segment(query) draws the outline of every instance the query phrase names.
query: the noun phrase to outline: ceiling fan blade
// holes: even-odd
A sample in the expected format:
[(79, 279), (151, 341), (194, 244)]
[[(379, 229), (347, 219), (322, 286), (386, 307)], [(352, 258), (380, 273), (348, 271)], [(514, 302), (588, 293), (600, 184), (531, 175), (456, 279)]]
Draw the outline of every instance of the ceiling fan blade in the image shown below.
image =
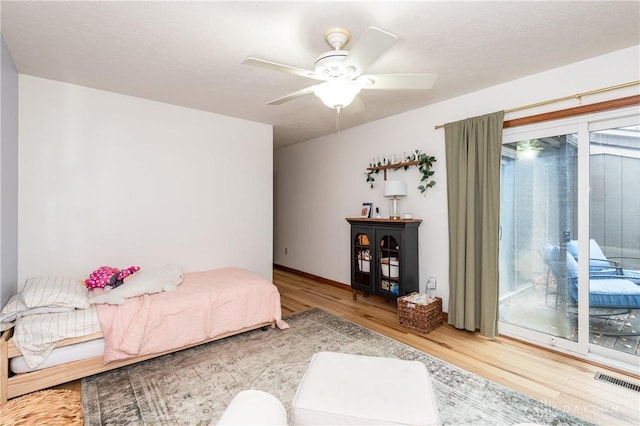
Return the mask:
[(377, 74), (373, 75), (362, 75), (356, 80), (361, 84), (363, 89), (388, 90), (424, 90), (432, 88), (438, 76), (437, 74)]
[(252, 57), (248, 57), (241, 62), (244, 64), (272, 70), (277, 71), (284, 72), (308, 78), (325, 81), (325, 79), (315, 74), (313, 70), (308, 70), (295, 67), (261, 59)]
[(367, 31), (361, 36), (349, 51), (348, 55), (344, 61), (344, 65), (355, 68), (355, 76), (360, 75), (383, 54), (397, 42), (398, 36), (375, 27), (369, 27)]
[(267, 105), (279, 105), (297, 98), (313, 93), (314, 86), (311, 86), (297, 91), (276, 99), (267, 102)]

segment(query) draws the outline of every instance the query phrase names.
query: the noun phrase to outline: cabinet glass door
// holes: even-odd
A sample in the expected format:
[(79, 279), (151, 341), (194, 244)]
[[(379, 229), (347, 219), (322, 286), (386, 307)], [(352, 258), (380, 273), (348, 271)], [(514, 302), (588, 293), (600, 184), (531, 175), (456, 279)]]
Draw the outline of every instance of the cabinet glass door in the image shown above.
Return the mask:
[(360, 289), (372, 289), (372, 283), (371, 264), (373, 260), (372, 255), (369, 236), (365, 233), (356, 233), (353, 242), (353, 257), (355, 260), (353, 283)]
[(397, 236), (385, 233), (378, 237), (378, 254), (377, 258), (380, 274), (379, 287), (383, 292), (387, 292), (396, 296), (400, 294), (400, 248), (398, 243), (399, 239)]

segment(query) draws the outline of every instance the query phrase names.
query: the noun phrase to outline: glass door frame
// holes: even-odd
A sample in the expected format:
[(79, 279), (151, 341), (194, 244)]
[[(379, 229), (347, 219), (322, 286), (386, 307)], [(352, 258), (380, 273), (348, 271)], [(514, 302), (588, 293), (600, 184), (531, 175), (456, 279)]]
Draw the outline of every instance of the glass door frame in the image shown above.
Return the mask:
[[(527, 139), (534, 139), (574, 133), (578, 135), (577, 164), (578, 185), (577, 204), (578, 215), (577, 234), (580, 253), (589, 253), (590, 223), (590, 152), (589, 133), (595, 131), (640, 124), (640, 110), (637, 106), (615, 110), (583, 115), (524, 126), (504, 130), (502, 144), (508, 144)], [(578, 310), (578, 342), (553, 336), (500, 321), (498, 325), (499, 334), (526, 341), (547, 348), (638, 374), (638, 356), (629, 354), (595, 345), (589, 342), (589, 285), (580, 285), (578, 292), (579, 301)], [(589, 283), (589, 262), (579, 262), (579, 283)]]
[[(615, 367), (630, 371), (635, 374), (640, 374), (640, 360), (638, 356), (599, 346), (589, 342), (589, 321), (581, 321), (579, 325), (579, 336), (586, 333), (586, 341), (580, 345), (580, 353), (586, 352), (588, 358)], [(589, 142), (589, 134), (592, 132), (640, 124), (640, 111), (638, 107), (622, 110), (612, 111), (607, 114), (596, 114), (594, 119), (589, 116), (585, 117), (585, 123), (581, 124), (581, 131), (585, 132), (586, 138)], [(586, 220), (578, 220), (579, 251), (588, 252), (590, 235), (589, 225), (590, 213), (589, 184), (589, 170), (587, 166), (586, 175), (586, 180), (582, 182), (583, 176), (579, 170), (579, 191), (584, 191), (579, 193), (579, 208), (585, 208)], [(584, 275), (589, 276), (589, 264), (582, 261), (579, 265), (579, 278)], [(579, 286), (579, 299), (584, 300), (589, 300), (589, 288), (585, 286)], [(579, 315), (589, 315), (589, 310), (587, 306), (579, 308)], [(586, 165), (590, 164), (590, 149), (586, 149)], [(632, 114), (621, 114), (627, 110)], [(585, 200), (580, 199), (581, 194)], [(581, 188), (581, 183), (586, 188)], [(582, 312), (583, 308), (586, 312)]]

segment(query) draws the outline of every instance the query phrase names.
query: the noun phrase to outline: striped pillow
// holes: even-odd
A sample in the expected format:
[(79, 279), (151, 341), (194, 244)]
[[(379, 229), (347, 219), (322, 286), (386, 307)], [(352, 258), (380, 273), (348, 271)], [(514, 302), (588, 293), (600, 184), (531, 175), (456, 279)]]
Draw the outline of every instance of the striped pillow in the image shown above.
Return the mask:
[(29, 308), (48, 306), (68, 307), (80, 309), (86, 309), (89, 307), (88, 298), (88, 290), (80, 281), (64, 277), (58, 277), (43, 276), (28, 278), (25, 282), (24, 287), (20, 293), (23, 302)]
[(73, 311), (75, 308), (58, 306), (46, 306), (31, 308), (27, 307), (22, 300), (20, 294), (14, 294), (0, 312), (0, 331), (3, 331), (13, 327), (16, 320), (24, 316), (46, 313), (55, 313)]

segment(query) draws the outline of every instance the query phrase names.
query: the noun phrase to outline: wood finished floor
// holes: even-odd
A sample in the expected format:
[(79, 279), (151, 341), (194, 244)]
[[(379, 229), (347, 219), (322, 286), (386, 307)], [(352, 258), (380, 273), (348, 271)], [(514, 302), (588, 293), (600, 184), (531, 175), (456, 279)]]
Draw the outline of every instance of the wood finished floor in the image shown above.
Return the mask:
[(603, 425), (640, 425), (640, 393), (604, 382), (594, 380), (595, 372), (600, 372), (640, 384), (640, 377), (633, 377), (579, 360), (506, 338), (488, 339), (478, 334), (458, 330), (446, 324), (426, 335), (421, 335), (397, 326), (397, 314), (395, 302), (389, 302), (377, 296), (359, 297), (353, 302), (350, 290), (276, 267), (274, 271), (274, 282), (280, 290), (283, 316), (296, 312), (317, 307), (390, 337), (486, 378), (595, 423)]
[[(357, 301), (353, 301), (351, 292), (347, 288), (331, 285), (321, 280), (276, 267), (274, 271), (274, 282), (279, 289), (281, 296), (283, 316), (317, 307), (407, 344), (462, 368), (600, 425), (640, 425), (640, 393), (607, 383), (594, 380), (595, 372), (600, 372), (640, 384), (640, 377), (633, 377), (595, 365), (506, 338), (488, 339), (478, 334), (458, 330), (446, 324), (426, 335), (420, 335), (399, 327), (397, 321), (396, 304), (375, 296), (364, 297), (360, 295)], [(80, 391), (80, 381), (75, 381), (58, 387)]]

